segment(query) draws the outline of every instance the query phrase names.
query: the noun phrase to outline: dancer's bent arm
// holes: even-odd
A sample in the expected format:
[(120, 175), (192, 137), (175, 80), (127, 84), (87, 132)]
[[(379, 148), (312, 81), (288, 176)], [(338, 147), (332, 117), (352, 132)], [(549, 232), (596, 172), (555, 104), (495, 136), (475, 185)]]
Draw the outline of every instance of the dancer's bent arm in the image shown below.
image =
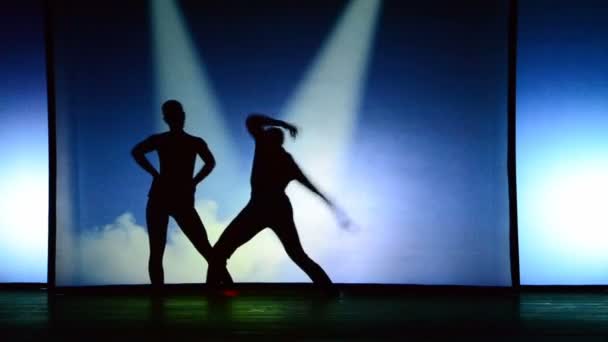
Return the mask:
[(150, 137), (139, 143), (132, 149), (131, 153), (134, 159), (138, 165), (154, 177), (158, 177), (159, 173), (150, 162), (144, 154), (151, 152), (156, 149), (155, 141), (153, 137)]
[(298, 129), (293, 125), (284, 121), (275, 119), (261, 114), (253, 113), (248, 116), (246, 121), (246, 125), (248, 130), (253, 137), (257, 139), (261, 134), (264, 128), (268, 126), (274, 126), (283, 128), (289, 131), (290, 135), (294, 138), (298, 135)]
[(215, 167), (216, 163), (213, 155), (205, 142), (201, 140), (197, 146), (197, 153), (201, 158), (203, 160), (204, 164), (203, 168), (197, 173), (193, 179), (195, 186), (206, 178), (212, 171)]

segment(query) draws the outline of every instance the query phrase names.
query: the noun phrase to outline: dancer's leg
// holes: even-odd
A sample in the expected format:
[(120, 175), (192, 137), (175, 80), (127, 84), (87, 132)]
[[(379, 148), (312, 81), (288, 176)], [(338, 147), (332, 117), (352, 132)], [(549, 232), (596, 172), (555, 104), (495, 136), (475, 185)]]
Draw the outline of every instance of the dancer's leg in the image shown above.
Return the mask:
[(157, 203), (153, 200), (149, 198), (146, 210), (146, 218), (148, 230), (149, 244), (149, 252), (150, 250), (148, 268), (150, 280), (154, 287), (159, 287), (164, 284), (163, 256), (165, 247), (167, 232), (168, 220), (169, 216), (165, 208)]
[[(209, 242), (206, 230), (195, 208), (194, 207), (182, 209), (176, 211), (173, 216), (179, 226), (197, 250), (205, 259), (209, 265), (213, 257), (213, 248)], [(222, 275), (221, 281), (231, 283), (232, 281), (229, 274), (227, 272)]]
[(324, 286), (332, 285), (330, 278), (322, 268), (306, 254), (301, 244), (293, 218), (291, 208), (290, 206), (285, 209), (273, 220), (275, 223), (272, 228), (280, 240), (289, 257), (309, 276), (314, 283)]
[(207, 283), (219, 283), (229, 274), (226, 267), (227, 261), (237, 248), (244, 244), (265, 228), (261, 223), (252, 207), (248, 204), (226, 228), (213, 248), (213, 259), (210, 263), (207, 279)]

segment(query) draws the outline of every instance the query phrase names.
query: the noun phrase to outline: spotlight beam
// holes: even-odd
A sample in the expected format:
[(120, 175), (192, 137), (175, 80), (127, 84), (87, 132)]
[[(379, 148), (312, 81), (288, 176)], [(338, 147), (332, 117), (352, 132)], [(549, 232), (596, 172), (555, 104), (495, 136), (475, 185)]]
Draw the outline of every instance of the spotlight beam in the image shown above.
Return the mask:
[(302, 129), (300, 140), (289, 149), (305, 164), (315, 164), (315, 169), (311, 173), (328, 187), (332, 184), (351, 139), (357, 118), (358, 107), (370, 57), (374, 34), (381, 6), (381, 0), (354, 0), (350, 2), (302, 80), (283, 110), (285, 120), (294, 122)]
[(217, 177), (232, 180), (237, 169), (234, 148), (224, 123), (222, 113), (216, 96), (206, 71), (204, 61), (196, 55), (196, 47), (186, 27), (185, 20), (175, 0), (152, 0), (151, 5), (154, 49), (156, 61), (156, 76), (158, 88), (157, 101), (159, 111), (158, 130), (163, 132), (167, 128), (160, 115), (160, 104), (164, 101), (171, 98), (179, 100), (183, 105), (186, 112), (186, 131), (205, 139), (217, 159), (217, 169), (209, 176), (209, 181), (204, 184), (209, 191), (223, 191), (214, 184), (226, 183), (212, 180)]
[[(282, 111), (286, 121), (295, 123), (302, 131), (295, 143), (287, 147), (304, 170), (322, 189), (339, 198), (339, 205), (351, 213), (357, 212), (357, 205), (351, 198), (358, 198), (347, 192), (348, 185), (344, 180), (349, 179), (349, 175), (342, 175), (342, 169), (347, 161), (347, 154), (358, 117), (358, 112), (370, 58), (372, 44), (381, 6), (381, 0), (352, 0), (343, 12), (306, 73)], [(335, 228), (335, 220), (322, 202), (308, 193), (295, 182), (287, 189), (294, 208), (294, 218), (298, 227), (308, 227), (300, 232), (301, 238), (309, 253), (322, 262), (326, 252), (329, 256), (336, 248), (333, 242), (344, 237)], [(368, 242), (360, 233), (356, 239), (351, 236), (344, 243), (364, 251)], [(358, 222), (370, 222), (360, 214), (353, 218)], [(295, 279), (304, 279), (300, 273), (291, 275)]]

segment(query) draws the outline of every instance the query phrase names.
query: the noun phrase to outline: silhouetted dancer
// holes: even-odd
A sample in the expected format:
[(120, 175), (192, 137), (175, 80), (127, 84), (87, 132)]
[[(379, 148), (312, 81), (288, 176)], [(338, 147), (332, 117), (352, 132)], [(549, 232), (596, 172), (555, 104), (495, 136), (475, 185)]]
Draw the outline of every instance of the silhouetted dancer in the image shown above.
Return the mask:
[(249, 132), (255, 140), (255, 152), (251, 175), (251, 198), (245, 207), (229, 225), (222, 234), (214, 247), (214, 259), (209, 266), (208, 283), (221, 282), (222, 278), (226, 279), (226, 263), (235, 250), (267, 227), (271, 228), (279, 238), (289, 257), (312, 279), (314, 283), (322, 286), (330, 293), (335, 293), (335, 289), (330, 279), (323, 269), (308, 256), (303, 249), (294, 222), (291, 203), (284, 191), (290, 181), (296, 180), (318, 195), (333, 209), (337, 210), (331, 201), (314, 186), (302, 172), (290, 154), (283, 149), (284, 135), (280, 127), (288, 130), (291, 136), (295, 138), (298, 132), (296, 127), (288, 123), (261, 115), (252, 114), (247, 118), (246, 125)]
[[(201, 138), (190, 135), (184, 131), (185, 114), (180, 103), (175, 100), (168, 100), (162, 106), (163, 118), (170, 128), (168, 132), (153, 135), (136, 145), (132, 151), (133, 157), (142, 168), (154, 177), (149, 191), (146, 212), (150, 252), (148, 269), (151, 282), (155, 290), (164, 284), (164, 274), (162, 261), (166, 242), (169, 216), (173, 217), (179, 226), (197, 250), (207, 261), (211, 260), (212, 248), (210, 244), (203, 224), (194, 206), (195, 189), (197, 185), (209, 175), (215, 166), (215, 160), (205, 141)], [(158, 172), (144, 154), (157, 150), (160, 167)], [(193, 178), (195, 162), (197, 155), (204, 161), (204, 166)]]

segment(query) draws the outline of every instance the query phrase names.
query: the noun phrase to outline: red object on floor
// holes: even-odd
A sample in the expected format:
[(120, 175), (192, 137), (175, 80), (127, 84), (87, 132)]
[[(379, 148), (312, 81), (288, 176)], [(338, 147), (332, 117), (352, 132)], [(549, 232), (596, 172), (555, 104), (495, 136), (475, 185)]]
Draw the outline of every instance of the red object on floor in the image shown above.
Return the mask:
[(238, 295), (240, 293), (236, 290), (234, 290), (228, 289), (223, 291), (223, 294), (228, 297), (234, 297)]

